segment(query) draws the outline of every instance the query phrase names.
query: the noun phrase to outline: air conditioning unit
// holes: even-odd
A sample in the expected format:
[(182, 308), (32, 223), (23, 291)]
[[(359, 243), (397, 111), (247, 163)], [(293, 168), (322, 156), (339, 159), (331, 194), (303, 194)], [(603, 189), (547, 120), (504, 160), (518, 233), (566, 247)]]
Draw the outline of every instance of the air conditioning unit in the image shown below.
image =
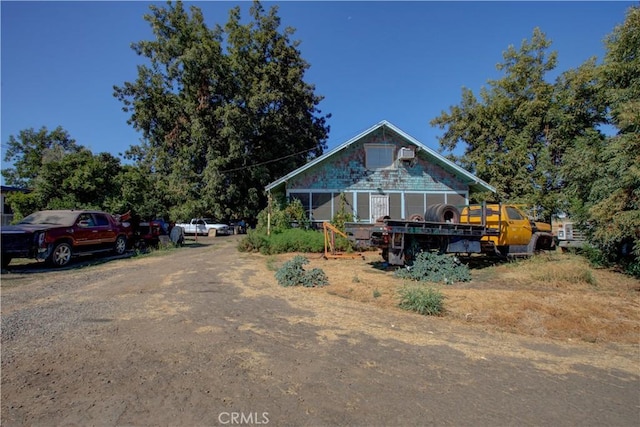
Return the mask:
[(415, 157), (415, 152), (413, 149), (406, 147), (402, 147), (398, 152), (398, 160), (404, 160), (402, 161), (413, 160)]

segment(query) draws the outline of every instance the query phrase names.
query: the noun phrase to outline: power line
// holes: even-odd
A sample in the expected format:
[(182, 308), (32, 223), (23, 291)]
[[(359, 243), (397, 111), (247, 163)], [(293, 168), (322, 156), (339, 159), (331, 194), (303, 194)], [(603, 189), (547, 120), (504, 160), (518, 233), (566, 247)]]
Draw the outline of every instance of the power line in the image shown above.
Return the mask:
[(286, 159), (287, 158), (302, 154), (316, 149), (317, 148), (313, 148), (305, 150), (285, 156), (278, 158), (255, 164), (236, 168), (223, 171), (220, 171), (220, 173), (227, 173), (234, 172), (240, 170), (256, 167)]

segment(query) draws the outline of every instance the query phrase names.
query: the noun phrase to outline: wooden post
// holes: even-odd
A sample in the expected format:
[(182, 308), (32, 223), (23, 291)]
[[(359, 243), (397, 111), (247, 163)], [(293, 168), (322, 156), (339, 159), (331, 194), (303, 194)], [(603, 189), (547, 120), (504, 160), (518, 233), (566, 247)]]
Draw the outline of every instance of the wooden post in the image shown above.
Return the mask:
[(267, 222), (267, 235), (270, 236), (270, 232), (271, 212), (271, 206), (272, 202), (271, 193), (269, 190), (268, 195), (268, 203)]

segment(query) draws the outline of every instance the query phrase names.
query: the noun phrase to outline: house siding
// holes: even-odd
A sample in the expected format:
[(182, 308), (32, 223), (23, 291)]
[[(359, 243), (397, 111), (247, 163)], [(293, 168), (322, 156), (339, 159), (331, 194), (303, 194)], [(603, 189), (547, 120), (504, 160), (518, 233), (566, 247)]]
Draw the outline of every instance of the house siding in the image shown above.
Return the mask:
[(467, 191), (468, 187), (457, 179), (454, 175), (438, 165), (422, 158), (418, 152), (415, 159), (410, 162), (394, 161), (394, 165), (390, 167), (372, 170), (365, 167), (365, 146), (372, 143), (393, 145), (395, 154), (400, 148), (408, 146), (407, 142), (401, 141), (398, 137), (382, 141), (380, 136), (372, 135), (367, 138), (346, 148), (340, 154), (299, 174), (287, 183), (287, 189), (294, 192), (298, 189), (323, 190), (341, 189), (347, 191), (365, 190), (374, 191), (417, 191), (444, 192), (448, 191), (461, 192)]

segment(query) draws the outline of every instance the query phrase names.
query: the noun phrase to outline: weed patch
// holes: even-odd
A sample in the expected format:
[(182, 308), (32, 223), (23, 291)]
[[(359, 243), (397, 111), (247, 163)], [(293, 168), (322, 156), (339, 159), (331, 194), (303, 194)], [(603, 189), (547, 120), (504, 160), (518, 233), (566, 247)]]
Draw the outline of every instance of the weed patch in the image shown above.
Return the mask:
[(318, 268), (314, 268), (308, 271), (304, 270), (303, 265), (308, 264), (309, 260), (302, 256), (298, 255), (286, 262), (285, 262), (281, 268), (274, 274), (279, 284), (284, 287), (296, 286), (313, 287), (321, 287), (329, 284), (327, 277), (323, 270)]
[(397, 270), (395, 274), (398, 277), (418, 281), (449, 284), (460, 282), (471, 281), (471, 275), (468, 267), (460, 262), (457, 258), (445, 255), (441, 255), (429, 252), (421, 252), (416, 258), (412, 266), (408, 268)]
[(438, 315), (442, 313), (444, 306), (444, 296), (441, 292), (434, 288), (417, 285), (406, 285), (399, 290), (400, 298), (400, 308), (418, 313), (424, 315)]

